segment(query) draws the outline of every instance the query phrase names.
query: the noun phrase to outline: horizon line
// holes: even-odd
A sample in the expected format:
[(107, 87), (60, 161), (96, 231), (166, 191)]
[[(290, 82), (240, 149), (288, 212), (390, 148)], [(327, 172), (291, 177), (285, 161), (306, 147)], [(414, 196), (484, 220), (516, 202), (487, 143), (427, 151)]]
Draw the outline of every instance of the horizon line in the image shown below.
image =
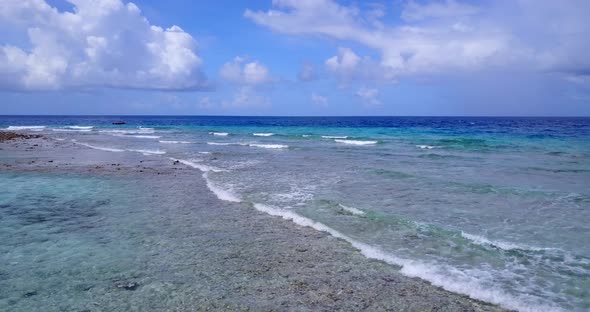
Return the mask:
[(542, 115), (200, 115), (178, 114), (0, 114), (0, 117), (237, 117), (260, 118), (423, 118), (427, 117), (434, 118), (590, 118), (590, 115), (583, 115), (579, 116), (573, 115), (556, 115), (552, 116)]

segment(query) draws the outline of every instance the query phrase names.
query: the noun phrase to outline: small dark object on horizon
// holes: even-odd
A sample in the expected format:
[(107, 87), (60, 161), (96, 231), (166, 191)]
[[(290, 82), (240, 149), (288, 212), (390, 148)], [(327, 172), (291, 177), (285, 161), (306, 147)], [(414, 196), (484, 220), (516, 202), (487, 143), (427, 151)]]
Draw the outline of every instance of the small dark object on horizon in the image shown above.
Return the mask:
[(121, 121), (118, 121), (116, 122), (111, 123), (114, 125), (122, 125), (127, 124), (125, 122)]

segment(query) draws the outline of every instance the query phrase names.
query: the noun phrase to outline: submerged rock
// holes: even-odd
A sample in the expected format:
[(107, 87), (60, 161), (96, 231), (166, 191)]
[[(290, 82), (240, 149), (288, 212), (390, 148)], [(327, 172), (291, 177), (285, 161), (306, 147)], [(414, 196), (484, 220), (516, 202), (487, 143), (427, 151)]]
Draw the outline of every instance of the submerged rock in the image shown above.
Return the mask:
[(23, 295), (23, 297), (27, 298), (30, 297), (34, 296), (38, 294), (37, 291), (30, 291), (32, 292), (28, 292)]
[(140, 285), (136, 282), (128, 281), (120, 281), (115, 283), (115, 286), (120, 289), (129, 290), (135, 290)]

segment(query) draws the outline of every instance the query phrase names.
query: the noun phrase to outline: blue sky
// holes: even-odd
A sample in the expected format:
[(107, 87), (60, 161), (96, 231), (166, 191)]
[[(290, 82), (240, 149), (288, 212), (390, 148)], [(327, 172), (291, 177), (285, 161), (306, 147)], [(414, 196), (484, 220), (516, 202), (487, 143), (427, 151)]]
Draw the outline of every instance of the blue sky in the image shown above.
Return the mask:
[(329, 0), (209, 1), (31, 0), (7, 0), (0, 14), (0, 114), (177, 114), (200, 115), (479, 115), (590, 116), (590, 31), (590, 1), (574, 0), (463, 1), (459, 0), (423, 1), (337, 1)]

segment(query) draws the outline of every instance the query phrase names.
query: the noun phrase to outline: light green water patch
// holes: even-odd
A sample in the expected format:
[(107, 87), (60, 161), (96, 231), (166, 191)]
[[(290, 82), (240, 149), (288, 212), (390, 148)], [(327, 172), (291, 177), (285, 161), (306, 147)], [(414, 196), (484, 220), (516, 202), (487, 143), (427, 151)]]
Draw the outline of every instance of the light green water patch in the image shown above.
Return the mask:
[(136, 257), (137, 251), (128, 239), (131, 233), (120, 226), (120, 222), (126, 222), (129, 203), (125, 186), (112, 179), (69, 175), (55, 176), (32, 174), (0, 174), (0, 243), (0, 277), (0, 311), (28, 311), (39, 310), (42, 306), (45, 311), (68, 310), (80, 303), (92, 301), (89, 289), (111, 289), (118, 280), (124, 281), (136, 278), (140, 275), (141, 262)]

